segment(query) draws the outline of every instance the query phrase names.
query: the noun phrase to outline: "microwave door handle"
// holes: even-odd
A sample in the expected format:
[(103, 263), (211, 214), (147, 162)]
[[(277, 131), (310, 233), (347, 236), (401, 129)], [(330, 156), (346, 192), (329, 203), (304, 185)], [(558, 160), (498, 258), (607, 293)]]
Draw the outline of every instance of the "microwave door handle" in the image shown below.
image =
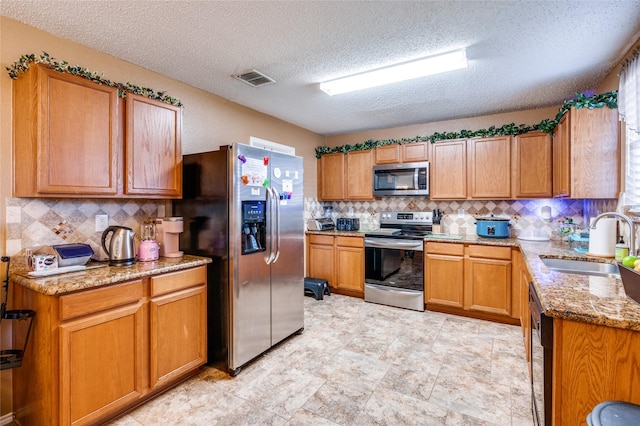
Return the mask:
[(414, 171), (414, 189), (417, 190), (419, 189), (419, 171), (420, 169), (416, 167)]

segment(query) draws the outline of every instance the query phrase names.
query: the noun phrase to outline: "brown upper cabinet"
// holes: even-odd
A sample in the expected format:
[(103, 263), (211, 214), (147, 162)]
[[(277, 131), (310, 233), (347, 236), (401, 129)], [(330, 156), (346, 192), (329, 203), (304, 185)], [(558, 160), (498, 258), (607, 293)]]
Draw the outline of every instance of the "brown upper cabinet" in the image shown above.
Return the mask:
[(326, 154), (321, 157), (318, 164), (318, 199), (325, 201), (350, 200), (373, 200), (373, 175), (372, 171), (374, 158), (373, 150), (366, 150), (364, 151), (353, 151), (346, 154), (338, 153)]
[(463, 139), (433, 144), (432, 151), (430, 189), (430, 199), (464, 199), (468, 198), (491, 199), (507, 199), (511, 197), (511, 161), (510, 152), (511, 137), (482, 138), (467, 140)]
[(404, 163), (428, 161), (429, 142), (419, 142), (419, 143), (397, 144), (386, 145), (375, 148), (375, 165), (382, 164)]
[(470, 139), (467, 146), (468, 173), (468, 182), (469, 198), (496, 199), (511, 198), (511, 136), (503, 136), (492, 138)]
[(513, 147), (513, 196), (516, 198), (548, 198), (552, 196), (552, 144), (551, 135), (546, 132), (529, 132), (515, 137)]
[(430, 199), (467, 199), (467, 141), (463, 139), (448, 142), (436, 143), (432, 146), (432, 158), (430, 166)]
[(617, 109), (606, 108), (588, 108), (576, 109), (572, 108), (560, 121), (553, 134), (553, 196), (558, 197), (585, 198), (617, 198), (619, 190), (620, 160), (619, 126)]
[(95, 83), (83, 78), (55, 71), (41, 65), (33, 65), (13, 83), (14, 167), (14, 196), (19, 197), (164, 198), (181, 198), (181, 108), (129, 94), (127, 107), (118, 96), (117, 88)]
[(144, 196), (152, 196), (161, 195), (167, 198), (180, 198), (182, 189), (181, 172), (182, 164), (181, 141), (181, 108), (159, 101), (136, 95), (128, 94), (126, 101), (126, 162), (127, 178), (125, 184), (125, 194)]
[(345, 200), (344, 184), (345, 176), (345, 155), (341, 153), (324, 154), (318, 161), (318, 199), (327, 201), (340, 200)]
[(373, 200), (373, 150), (367, 150), (365, 151), (356, 151), (350, 152), (345, 156), (346, 166), (346, 176), (345, 187), (346, 199), (351, 200)]

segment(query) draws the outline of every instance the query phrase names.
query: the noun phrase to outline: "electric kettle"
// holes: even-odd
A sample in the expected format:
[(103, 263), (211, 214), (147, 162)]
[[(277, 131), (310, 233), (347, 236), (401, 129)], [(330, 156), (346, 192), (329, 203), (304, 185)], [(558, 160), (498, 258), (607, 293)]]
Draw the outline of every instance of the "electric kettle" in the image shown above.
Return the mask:
[[(110, 226), (102, 233), (102, 246), (109, 259), (109, 264), (113, 266), (127, 266), (135, 263), (134, 240), (135, 233), (131, 228), (120, 226)], [(107, 247), (106, 240), (111, 233), (108, 249)]]

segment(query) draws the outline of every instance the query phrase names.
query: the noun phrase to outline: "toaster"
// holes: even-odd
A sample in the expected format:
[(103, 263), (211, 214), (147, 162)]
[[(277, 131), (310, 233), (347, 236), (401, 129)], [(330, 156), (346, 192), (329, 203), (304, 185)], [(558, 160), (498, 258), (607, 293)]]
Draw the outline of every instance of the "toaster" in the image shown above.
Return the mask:
[(359, 220), (358, 218), (338, 218), (337, 221), (337, 225), (336, 223), (337, 230), (344, 231), (358, 231), (360, 227)]
[(335, 229), (335, 225), (333, 221), (329, 218), (321, 218), (317, 219), (312, 219), (308, 220), (307, 225), (308, 230), (313, 231), (320, 231), (331, 230)]

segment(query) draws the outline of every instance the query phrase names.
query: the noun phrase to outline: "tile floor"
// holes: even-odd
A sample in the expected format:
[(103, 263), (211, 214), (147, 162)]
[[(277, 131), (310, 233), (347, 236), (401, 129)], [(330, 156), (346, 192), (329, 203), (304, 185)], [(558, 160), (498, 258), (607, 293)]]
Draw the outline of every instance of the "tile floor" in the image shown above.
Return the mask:
[(305, 296), (305, 332), (281, 344), (245, 368), (234, 379), (219, 370), (206, 367), (200, 374), (112, 422), (109, 426), (170, 425), (399, 425), (532, 425), (526, 361), (519, 327), (430, 312), (422, 313), (367, 303), (360, 299), (332, 294), (321, 301)]

